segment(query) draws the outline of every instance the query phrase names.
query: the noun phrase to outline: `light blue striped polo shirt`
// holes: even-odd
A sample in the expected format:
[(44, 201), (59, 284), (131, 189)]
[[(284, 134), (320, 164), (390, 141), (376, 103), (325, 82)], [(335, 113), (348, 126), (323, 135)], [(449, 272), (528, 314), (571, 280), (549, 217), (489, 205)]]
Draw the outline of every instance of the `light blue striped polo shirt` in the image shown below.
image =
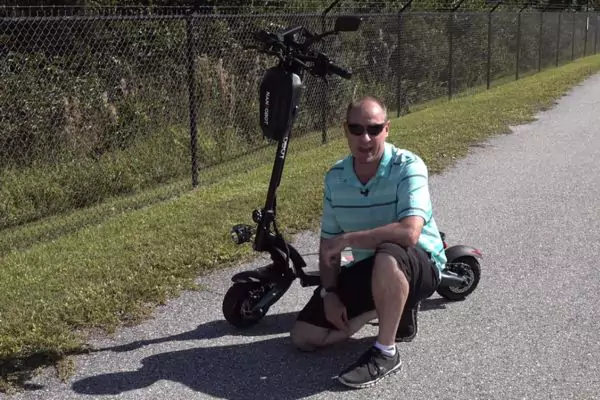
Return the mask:
[[(394, 222), (408, 216), (422, 216), (425, 222), (418, 244), (426, 251), (430, 253), (440, 271), (445, 268), (446, 259), (440, 234), (432, 214), (432, 205), (429, 192), (427, 167), (421, 158), (408, 150), (400, 149), (386, 142), (383, 156), (375, 176), (365, 186), (360, 182), (353, 169), (353, 157), (349, 155), (335, 163), (326, 174), (324, 182), (323, 211), (321, 219), (321, 237), (329, 238), (343, 233), (374, 228)], [(372, 255), (374, 250), (352, 248), (354, 263)]]

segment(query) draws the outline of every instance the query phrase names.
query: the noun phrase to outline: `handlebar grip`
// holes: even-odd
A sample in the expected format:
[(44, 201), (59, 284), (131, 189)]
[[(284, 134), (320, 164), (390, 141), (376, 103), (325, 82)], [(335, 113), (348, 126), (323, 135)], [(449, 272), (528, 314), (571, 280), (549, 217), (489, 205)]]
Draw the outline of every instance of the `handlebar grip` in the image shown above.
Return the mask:
[(258, 30), (260, 31), (253, 32), (253, 34), (252, 35), (255, 40), (264, 41), (265, 38), (268, 37), (268, 33), (264, 30)]
[(331, 62), (329, 62), (327, 67), (330, 72), (339, 76), (346, 79), (351, 79), (352, 75), (352, 72), (336, 65)]
[(261, 42), (265, 44), (272, 44), (275, 39), (273, 34), (265, 30), (260, 30), (253, 33), (253, 38), (256, 40)]

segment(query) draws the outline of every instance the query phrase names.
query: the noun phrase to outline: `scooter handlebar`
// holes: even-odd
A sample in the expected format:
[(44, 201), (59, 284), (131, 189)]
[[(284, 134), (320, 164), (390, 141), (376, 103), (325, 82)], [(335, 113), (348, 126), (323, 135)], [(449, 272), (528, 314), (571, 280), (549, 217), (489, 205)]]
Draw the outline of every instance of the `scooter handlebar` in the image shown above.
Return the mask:
[[(264, 53), (277, 56), (282, 60), (291, 55), (293, 62), (317, 76), (322, 76), (330, 74), (334, 74), (346, 79), (351, 79), (352, 72), (334, 63), (323, 53), (312, 53), (309, 49), (312, 45), (321, 39), (309, 40), (309, 45), (300, 45), (291, 38), (291, 34), (301, 32), (305, 28), (299, 27), (295, 27), (282, 34), (273, 33), (265, 30), (259, 30), (253, 34), (254, 39), (263, 43), (265, 47), (256, 49)], [(307, 63), (313, 64), (311, 67)]]
[(337, 75), (345, 79), (351, 79), (352, 75), (352, 72), (348, 70), (336, 65), (332, 62), (330, 61), (328, 64), (327, 68), (329, 72)]

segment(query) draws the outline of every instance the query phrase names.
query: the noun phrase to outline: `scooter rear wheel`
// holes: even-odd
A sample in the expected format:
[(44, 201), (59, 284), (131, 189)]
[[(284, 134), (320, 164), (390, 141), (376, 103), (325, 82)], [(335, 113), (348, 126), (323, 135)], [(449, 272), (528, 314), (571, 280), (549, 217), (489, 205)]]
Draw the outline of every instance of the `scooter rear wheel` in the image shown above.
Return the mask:
[(237, 328), (247, 328), (256, 324), (264, 317), (268, 309), (253, 311), (251, 310), (260, 300), (266, 291), (268, 290), (266, 286), (255, 282), (246, 282), (242, 283), (234, 283), (227, 292), (224, 297), (222, 305), (222, 311), (225, 318), (228, 322)]
[(451, 261), (447, 264), (447, 268), (458, 275), (467, 279), (467, 284), (462, 286), (453, 286), (441, 287), (437, 289), (437, 293), (441, 296), (449, 300), (454, 301), (462, 300), (472, 293), (476, 289), (480, 279), (481, 273), (481, 267), (476, 257), (464, 256)]

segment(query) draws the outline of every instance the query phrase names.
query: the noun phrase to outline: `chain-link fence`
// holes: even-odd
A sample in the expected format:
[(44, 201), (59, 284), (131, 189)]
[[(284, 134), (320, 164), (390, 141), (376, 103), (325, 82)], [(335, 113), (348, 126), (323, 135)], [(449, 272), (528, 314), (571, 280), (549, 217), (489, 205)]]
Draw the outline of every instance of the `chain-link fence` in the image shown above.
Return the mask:
[[(119, 13), (95, 10), (51, 12), (47, 15), (30, 15), (16, 8), (0, 9), (0, 229), (98, 203), (112, 196), (134, 193), (184, 178), (187, 186), (201, 186), (235, 171), (246, 169), (249, 163), (270, 163), (273, 156), (258, 127), (258, 88), (263, 72), (275, 61), (243, 49), (254, 31), (301, 24), (318, 31), (332, 26), (335, 14), (323, 19), (317, 14), (198, 14), (170, 9), (157, 13)], [(398, 117), (415, 104), (512, 79), (597, 52), (598, 13), (521, 11), (463, 12), (422, 12), (405, 9), (383, 14), (364, 14), (361, 30), (327, 39), (322, 48), (339, 64), (354, 70), (352, 81), (331, 79), (328, 86), (308, 75), (300, 114), (293, 137), (304, 137), (315, 146), (326, 140), (331, 126), (339, 126), (347, 101), (367, 93), (382, 97)]]

